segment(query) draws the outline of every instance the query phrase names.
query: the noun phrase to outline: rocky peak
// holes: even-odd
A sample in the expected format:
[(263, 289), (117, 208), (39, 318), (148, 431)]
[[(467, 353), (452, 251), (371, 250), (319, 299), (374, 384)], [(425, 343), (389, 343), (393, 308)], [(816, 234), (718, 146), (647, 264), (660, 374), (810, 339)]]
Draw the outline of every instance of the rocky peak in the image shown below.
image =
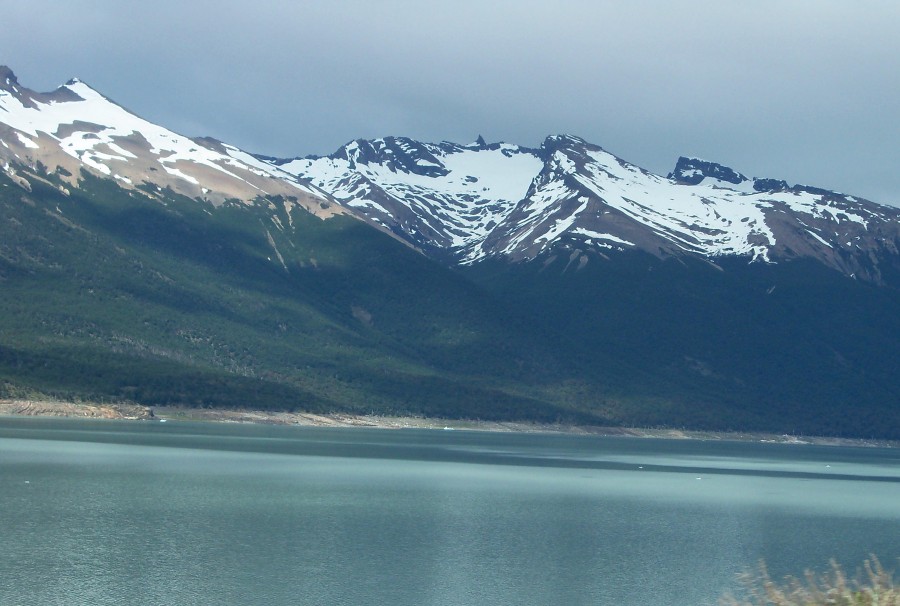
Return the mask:
[(446, 175), (448, 171), (444, 167), (440, 160), (425, 144), (403, 137), (388, 137), (381, 139), (369, 140), (359, 139), (345, 145), (330, 157), (334, 159), (343, 159), (349, 162), (351, 168), (355, 169), (357, 164), (370, 165), (382, 165), (394, 172), (402, 172), (434, 177)]
[(760, 179), (754, 179), (753, 186), (754, 190), (760, 192), (764, 192), (781, 191), (789, 189), (789, 185), (786, 181), (782, 180), (767, 178)]
[(541, 150), (549, 155), (557, 151), (575, 149), (581, 149), (590, 145), (584, 139), (571, 135), (562, 134), (548, 136), (541, 145)]
[[(768, 178), (753, 178), (752, 180), (728, 167), (720, 164), (695, 158), (679, 157), (675, 168), (667, 177), (682, 184), (693, 185), (699, 184), (706, 179), (717, 182), (721, 185), (728, 184), (745, 187), (740, 189), (750, 191), (746, 186), (752, 183), (752, 192), (774, 192), (792, 189), (790, 185), (784, 180)], [(817, 193), (804, 188), (804, 192)]]
[(0, 89), (9, 90), (14, 86), (18, 86), (18, 80), (14, 73), (8, 66), (0, 65)]
[(35, 107), (35, 98), (42, 96), (20, 85), (15, 74), (8, 66), (0, 65), (0, 91), (4, 91), (20, 102), (23, 106), (31, 108)]
[(701, 183), (705, 178), (709, 178), (736, 185), (749, 181), (747, 177), (724, 165), (695, 158), (682, 157), (678, 159), (675, 168), (667, 177), (684, 184), (695, 185)]

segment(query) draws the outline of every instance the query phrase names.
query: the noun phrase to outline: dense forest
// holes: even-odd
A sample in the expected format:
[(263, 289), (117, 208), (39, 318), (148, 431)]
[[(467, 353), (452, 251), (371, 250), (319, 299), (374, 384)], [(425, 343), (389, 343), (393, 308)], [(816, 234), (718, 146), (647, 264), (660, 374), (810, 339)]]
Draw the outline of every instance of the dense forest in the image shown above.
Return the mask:
[(0, 397), (53, 398), (212, 407), (430, 415), (445, 417), (773, 431), (900, 438), (900, 372), (895, 351), (900, 333), (900, 290), (856, 281), (807, 260), (766, 266), (739, 259), (717, 264), (626, 253), (575, 271), (553, 256), (517, 264), (485, 263), (461, 269), (444, 266), (350, 216), (321, 220), (281, 198), (216, 206), (166, 193), (159, 199), (84, 174), (84, 187), (64, 193), (52, 174), (29, 179), (30, 191), (0, 174)]

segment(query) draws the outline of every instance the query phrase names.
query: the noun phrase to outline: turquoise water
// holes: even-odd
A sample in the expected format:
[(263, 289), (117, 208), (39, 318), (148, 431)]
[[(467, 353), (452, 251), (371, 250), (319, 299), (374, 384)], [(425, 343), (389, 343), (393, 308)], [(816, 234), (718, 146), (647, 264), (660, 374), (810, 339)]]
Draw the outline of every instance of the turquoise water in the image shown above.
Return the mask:
[(443, 431), (298, 428), (204, 424), (0, 418), (0, 605), (17, 604), (376, 604), (409, 605), (518, 604), (686, 605), (713, 604), (722, 592), (735, 587), (733, 575), (764, 557), (774, 575), (801, 574), (806, 566), (824, 570), (832, 556), (854, 568), (872, 551), (892, 568), (900, 555), (900, 454), (897, 450)]

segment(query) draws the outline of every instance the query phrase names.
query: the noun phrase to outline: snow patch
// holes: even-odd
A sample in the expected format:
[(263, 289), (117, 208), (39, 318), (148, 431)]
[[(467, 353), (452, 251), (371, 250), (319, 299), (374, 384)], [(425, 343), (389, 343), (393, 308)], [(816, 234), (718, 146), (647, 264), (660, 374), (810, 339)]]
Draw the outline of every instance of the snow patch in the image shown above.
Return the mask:
[[(834, 247), (820, 236), (812, 231), (808, 229), (805, 231), (812, 236), (814, 238), (824, 245), (830, 248)], [(848, 241), (848, 246), (850, 246), (850, 244)]]
[(199, 181), (193, 177), (184, 173), (180, 170), (176, 168), (164, 165), (163, 166), (166, 172), (174, 176), (178, 177), (195, 185), (200, 185)]
[(16, 134), (19, 140), (26, 148), (33, 149), (38, 149), (41, 147), (30, 139), (18, 131)]
[(585, 236), (592, 239), (603, 240), (629, 246), (634, 246), (634, 243), (607, 233), (601, 233), (582, 228), (577, 228), (571, 231), (572, 233)]

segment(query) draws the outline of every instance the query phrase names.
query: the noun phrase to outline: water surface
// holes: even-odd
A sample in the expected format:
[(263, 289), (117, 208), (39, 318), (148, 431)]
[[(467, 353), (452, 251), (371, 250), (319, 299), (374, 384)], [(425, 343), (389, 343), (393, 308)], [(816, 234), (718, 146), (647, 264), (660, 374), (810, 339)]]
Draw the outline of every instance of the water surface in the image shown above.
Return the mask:
[(419, 430), (329, 429), (207, 424), (0, 418), (0, 604), (260, 604), (523, 605), (570, 604), (691, 606), (714, 603), (740, 570), (764, 557), (774, 575), (801, 574), (806, 566), (824, 569), (832, 556), (855, 567), (872, 551), (893, 567), (900, 552), (900, 452), (888, 449)]

